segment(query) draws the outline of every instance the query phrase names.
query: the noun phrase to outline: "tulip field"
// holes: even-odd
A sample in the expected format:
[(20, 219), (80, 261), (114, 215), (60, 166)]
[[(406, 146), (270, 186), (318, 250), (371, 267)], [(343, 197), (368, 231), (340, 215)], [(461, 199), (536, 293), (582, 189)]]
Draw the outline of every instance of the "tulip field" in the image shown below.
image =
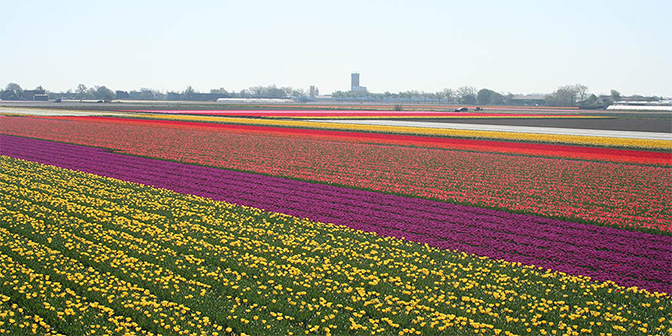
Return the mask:
[(396, 112), (373, 110), (361, 110), (357, 111), (337, 110), (230, 110), (125, 110), (128, 112), (142, 112), (149, 113), (189, 115), (206, 115), (255, 117), (313, 119), (334, 119), (345, 118), (349, 119), (404, 118), (513, 118), (596, 118), (600, 118), (598, 117), (569, 115), (565, 114), (534, 114), (514, 113), (450, 112), (418, 111)]
[(25, 335), (670, 335), (672, 328), (672, 141), (660, 140), (546, 136), (454, 132), (430, 133), (420, 130), (344, 129), (342, 125), (296, 120), (301, 111), (280, 112), (192, 113), (188, 115), (171, 112), (157, 114), (129, 112), (127, 117), (0, 116), (0, 334)]

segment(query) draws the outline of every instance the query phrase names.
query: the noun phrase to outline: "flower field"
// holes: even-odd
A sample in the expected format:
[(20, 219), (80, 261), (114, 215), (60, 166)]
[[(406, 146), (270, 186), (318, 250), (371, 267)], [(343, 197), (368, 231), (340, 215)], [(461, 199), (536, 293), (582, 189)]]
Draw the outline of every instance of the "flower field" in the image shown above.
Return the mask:
[[(266, 118), (292, 118), (295, 111), (238, 111), (237, 118), (166, 113), (162, 114), (128, 114), (132, 118), (0, 116), (0, 334), (89, 335), (579, 335), (672, 335), (672, 141), (586, 137), (556, 141), (546, 135), (528, 134), (509, 139), (400, 129), (394, 130)], [(390, 114), (382, 111), (313, 111), (330, 114)]]
[(198, 129), (178, 129), (119, 123), (101, 123), (29, 118), (3, 117), (3, 133), (116, 149), (124, 153), (239, 170), (398, 194), (527, 213), (626, 228), (672, 231), (672, 214), (669, 210), (672, 192), (669, 167), (616, 164), (597, 161), (580, 161), (504, 154), (447, 150), (438, 148), (406, 147), (260, 134), (240, 132), (211, 132)]
[(514, 113), (494, 113), (490, 112), (486, 113), (478, 112), (442, 112), (420, 111), (409, 111), (405, 112), (395, 111), (365, 110), (350, 111), (338, 110), (121, 110), (125, 112), (135, 112), (169, 114), (183, 114), (208, 115), (257, 117), (280, 118), (327, 118), (331, 119), (338, 118), (358, 119), (363, 118), (432, 118), (545, 118), (603, 118), (605, 117), (579, 116), (572, 114), (536, 114)]
[(174, 120), (251, 125), (281, 127), (341, 130), (346, 131), (420, 135), (431, 136), (488, 139), (507, 141), (519, 141), (577, 145), (662, 150), (672, 150), (672, 140), (603, 137), (574, 135), (540, 134), (521, 132), (504, 132), (480, 130), (446, 129), (408, 126), (376, 125), (366, 125), (350, 123), (337, 123), (325, 121), (272, 119), (218, 116), (196, 115), (155, 114), (134, 115), (133, 118)]
[(664, 270), (672, 269), (672, 236), (660, 236), (549, 219), (419, 199), (414, 199), (371, 192), (252, 174), (111, 153), (102, 149), (23, 138), (0, 136), (4, 145), (1, 154), (13, 157), (148, 185), (209, 198), (349, 227), (424, 243), (436, 247), (466, 252), (514, 262), (537, 265), (575, 275), (589, 276), (601, 280), (613, 280), (623, 285), (634, 286), (667, 293), (672, 292), (672, 280)]
[[(188, 334), (344, 334), (381, 335), (478, 333), (495, 335), (572, 333), (649, 334), (668, 332), (671, 302), (668, 296), (527, 266), (444, 250), (346, 228), (230, 204), (3, 156), (1, 181), (4, 192), (0, 201), (3, 226), (0, 230), (0, 266), (3, 270), (0, 285), (4, 298), (32, 314), (30, 328), (67, 334), (110, 333), (183, 335)], [(9, 329), (22, 330), (19, 317), (6, 321)]]
[(452, 138), (419, 136), (400, 134), (370, 133), (297, 128), (260, 126), (182, 121), (101, 117), (50, 117), (50, 119), (69, 120), (84, 122), (121, 124), (126, 125), (130, 124), (147, 126), (217, 132), (217, 131), (288, 137), (310, 138), (317, 140), (340, 141), (363, 143), (450, 149), (457, 150), (478, 151), (535, 156), (551, 157), (626, 163), (633, 163), (651, 165), (672, 165), (672, 153), (640, 150), (548, 144), (481, 140)]

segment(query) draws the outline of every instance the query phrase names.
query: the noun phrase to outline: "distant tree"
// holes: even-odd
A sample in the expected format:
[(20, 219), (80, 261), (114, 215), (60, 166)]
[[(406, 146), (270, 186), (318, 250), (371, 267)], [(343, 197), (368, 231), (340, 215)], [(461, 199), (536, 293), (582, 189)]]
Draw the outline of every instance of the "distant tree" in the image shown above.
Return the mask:
[(0, 95), (0, 99), (7, 100), (22, 100), (23, 98), (23, 90), (19, 84), (13, 83), (8, 83), (5, 89)]
[(129, 97), (132, 99), (147, 100), (153, 100), (157, 98), (154, 90), (147, 88), (141, 88), (139, 92), (134, 90), (133, 90), (129, 93)]
[(167, 94), (162, 92), (163, 91), (152, 89), (150, 89), (152, 95), (154, 100), (167, 100)]
[(559, 88), (545, 99), (548, 106), (563, 106), (561, 107), (570, 106), (575, 106), (578, 94), (576, 86), (572, 85), (566, 85)]
[(460, 102), (464, 104), (471, 105), (473, 105), (477, 103), (477, 99), (475, 95), (471, 94), (467, 95), (466, 95), (460, 98)]
[(182, 99), (187, 100), (191, 100), (195, 99), (195, 95), (196, 91), (190, 86), (189, 86), (183, 91), (182, 95)]
[(466, 95), (475, 95), (477, 92), (476, 88), (472, 86), (462, 86), (457, 89), (457, 95), (460, 97), (462, 97)]
[(23, 90), (19, 84), (15, 83), (8, 83), (5, 89), (7, 91), (9, 91), (22, 92)]
[(99, 86), (95, 88), (94, 98), (98, 99), (103, 100), (107, 102), (113, 100), (116, 96), (114, 92), (105, 86)]
[(408, 97), (412, 100), (418, 101), (423, 99), (423, 94), (420, 92), (416, 90), (408, 90), (407, 93)]
[(92, 99), (94, 98), (95, 90), (94, 88), (88, 88), (83, 84), (79, 84), (76, 89), (75, 92), (75, 98), (78, 99)]
[(502, 105), (506, 104), (506, 97), (502, 94), (497, 92), (493, 92), (490, 98), (490, 104), (493, 105)]
[(492, 103), (492, 99), (493, 95), (498, 94), (494, 91), (489, 89), (483, 89), (479, 90), (477, 94), (477, 100), (478, 104), (487, 105), (493, 104)]
[(61, 91), (59, 92), (55, 92), (47, 90), (45, 90), (46, 95), (47, 93), (48, 100), (52, 100), (61, 99), (65, 98), (66, 92)]
[(271, 94), (273, 99), (274, 98), (287, 98), (292, 97), (294, 89), (290, 87), (283, 87), (278, 90), (274, 87), (276, 86), (274, 84), (273, 86), (268, 88), (272, 88)]
[(372, 96), (368, 91), (334, 91), (336, 92), (332, 93), (332, 97), (339, 99), (361, 99), (373, 97)]
[(621, 99), (621, 93), (619, 91), (612, 89), (611, 92), (611, 97), (612, 101), (616, 101)]
[(454, 101), (455, 95), (456, 94), (454, 90), (449, 88), (445, 88), (440, 92), (442, 99), (444, 99), (449, 102), (450, 102)]
[(300, 89), (292, 89), (290, 98), (291, 97), (295, 99), (305, 99), (309, 97), (309, 93), (307, 92), (303, 89), (299, 88)]
[(75, 92), (76, 93), (75, 97), (79, 99), (83, 99), (87, 92), (87, 87), (83, 84), (79, 84), (76, 89)]
[(250, 87), (248, 90), (249, 94), (254, 97), (260, 97), (264, 95), (264, 88), (261, 86), (253, 86), (255, 87)]
[(424, 93), (423, 91), (423, 95), (426, 99), (431, 100), (440, 100), (441, 98), (441, 94), (438, 92), (434, 93), (432, 92)]
[(269, 86), (257, 86), (251, 87), (247, 90), (251, 97), (258, 98), (283, 98), (288, 97), (291, 93), (292, 89), (287, 87), (283, 88), (279, 88), (273, 84)]
[(229, 92), (224, 88), (221, 88), (217, 89), (211, 89), (210, 92), (211, 95), (217, 95), (218, 98), (231, 98), (235, 96), (237, 94), (234, 92)]
[(460, 103), (467, 104), (476, 104), (477, 100), (476, 95), (477, 92), (475, 87), (471, 86), (462, 86), (457, 89), (457, 94), (459, 98)]
[(210, 90), (210, 93), (215, 94), (220, 94), (227, 95), (230, 93), (224, 88), (215, 89), (217, 88)]
[(588, 89), (588, 87), (584, 85), (580, 84), (575, 84), (573, 87), (576, 93), (580, 99), (580, 101), (584, 101), (586, 97)]

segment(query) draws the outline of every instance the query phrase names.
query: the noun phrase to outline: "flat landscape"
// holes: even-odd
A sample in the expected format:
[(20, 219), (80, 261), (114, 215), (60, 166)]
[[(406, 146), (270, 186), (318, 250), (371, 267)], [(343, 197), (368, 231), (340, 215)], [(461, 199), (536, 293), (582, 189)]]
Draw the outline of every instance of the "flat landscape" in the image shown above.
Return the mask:
[(263, 335), (672, 335), (672, 113), (640, 113), (503, 107), (456, 114), (449, 106), (416, 106), (395, 112), (392, 106), (323, 105), (233, 106), (218, 104), (127, 104), (0, 104), (0, 329), (8, 334)]

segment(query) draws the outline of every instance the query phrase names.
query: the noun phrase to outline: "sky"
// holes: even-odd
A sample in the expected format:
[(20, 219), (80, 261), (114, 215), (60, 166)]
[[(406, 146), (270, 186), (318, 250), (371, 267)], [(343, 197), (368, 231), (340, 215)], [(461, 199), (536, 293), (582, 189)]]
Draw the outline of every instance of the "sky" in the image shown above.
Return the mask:
[(350, 90), (350, 73), (360, 72), (360, 84), (377, 93), (414, 90), (432, 92), (466, 85), (514, 94), (550, 93), (562, 85), (585, 84), (591, 93), (608, 94), (613, 88), (624, 94), (672, 96), (672, 0), (619, 1), (596, 0), (474, 1), (369, 1), (363, 0), (313, 1), (62, 1), (0, 0), (0, 87), (14, 81), (27, 90), (40, 86), (55, 92), (76, 88), (80, 82), (88, 87), (104, 85), (114, 90), (136, 90), (150, 88), (162, 91), (183, 91), (188, 85), (204, 93), (215, 87), (236, 91), (259, 85), (288, 86), (307, 90), (311, 84), (317, 86), (322, 94)]

